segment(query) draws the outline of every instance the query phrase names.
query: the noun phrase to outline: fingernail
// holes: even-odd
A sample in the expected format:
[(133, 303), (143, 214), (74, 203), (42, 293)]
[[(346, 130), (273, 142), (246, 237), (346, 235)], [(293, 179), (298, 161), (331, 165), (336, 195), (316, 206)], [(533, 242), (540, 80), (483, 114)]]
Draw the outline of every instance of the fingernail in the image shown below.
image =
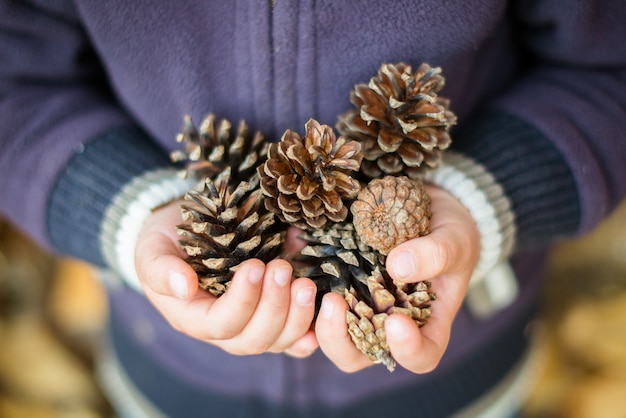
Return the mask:
[(249, 272), (247, 277), (250, 283), (255, 284), (257, 284), (261, 282), (265, 272), (265, 269), (261, 267), (257, 266), (256, 266), (252, 268), (251, 268)]
[(171, 290), (175, 296), (181, 299), (186, 299), (188, 296), (188, 291), (187, 282), (185, 276), (179, 272), (171, 272), (169, 276), (169, 284)]
[(402, 251), (395, 256), (392, 261), (392, 269), (396, 279), (407, 279), (413, 276), (415, 271), (414, 258), (412, 253), (408, 251)]
[(385, 330), (386, 334), (392, 338), (397, 341), (404, 341), (408, 339), (408, 334), (404, 326), (399, 322), (392, 319), (388, 319), (385, 323)]
[(330, 302), (329, 302), (327, 298), (323, 298), (321, 306), (320, 309), (320, 314), (323, 318), (328, 319), (329, 319), (333, 316), (334, 310), (334, 305)]
[(287, 268), (280, 268), (275, 271), (274, 276), (274, 281), (280, 286), (286, 286), (291, 280), (291, 269)]
[(313, 301), (314, 292), (314, 288), (310, 287), (306, 287), (306, 288), (301, 289), (296, 292), (296, 302), (298, 305), (305, 306), (311, 305)]

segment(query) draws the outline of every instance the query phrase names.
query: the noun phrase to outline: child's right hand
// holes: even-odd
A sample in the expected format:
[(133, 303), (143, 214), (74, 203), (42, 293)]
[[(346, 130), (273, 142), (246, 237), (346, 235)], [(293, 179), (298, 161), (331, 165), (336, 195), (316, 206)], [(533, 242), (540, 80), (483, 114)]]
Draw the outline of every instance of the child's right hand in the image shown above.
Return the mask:
[(180, 201), (169, 204), (155, 211), (147, 220), (138, 239), (135, 254), (136, 269), (145, 295), (170, 324), (179, 331), (192, 337), (215, 345), (232, 354), (241, 355), (284, 352), (297, 357), (305, 357), (314, 352), (318, 345), (314, 332), (309, 329), (313, 318), (316, 287), (309, 278), (298, 278), (292, 281), (292, 267), (286, 260), (273, 260), (266, 265), (255, 259), (245, 261), (237, 271), (227, 292), (218, 298), (198, 287), (197, 275), (184, 259), (184, 254), (178, 244), (175, 226), (181, 222), (180, 211)]

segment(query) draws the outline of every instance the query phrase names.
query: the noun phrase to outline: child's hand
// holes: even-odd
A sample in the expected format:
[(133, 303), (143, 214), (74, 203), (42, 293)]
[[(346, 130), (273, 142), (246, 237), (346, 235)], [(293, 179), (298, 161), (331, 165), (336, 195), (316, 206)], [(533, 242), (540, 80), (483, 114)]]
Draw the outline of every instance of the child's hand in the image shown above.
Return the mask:
[[(405, 242), (392, 250), (387, 259), (387, 269), (394, 280), (410, 282), (430, 280), (438, 299), (432, 303), (432, 316), (423, 328), (418, 328), (412, 320), (401, 314), (390, 315), (385, 322), (386, 334), (391, 353), (399, 365), (415, 373), (423, 373), (431, 371), (437, 366), (447, 347), (453, 320), (465, 296), (469, 280), (479, 255), (480, 245), (479, 233), (472, 217), (462, 204), (444, 190), (428, 186), (427, 190), (432, 199), (431, 208), (433, 214), (430, 225), (431, 231), (429, 235)], [(372, 365), (371, 361), (355, 347), (348, 334), (344, 315), (348, 307), (341, 295), (330, 293), (324, 296), (321, 309), (316, 321), (316, 335), (323, 353), (343, 371), (354, 372)]]
[(310, 279), (300, 278), (292, 281), (292, 267), (284, 260), (274, 260), (266, 265), (255, 259), (244, 262), (234, 276), (228, 292), (218, 298), (198, 287), (197, 277), (194, 271), (184, 260), (184, 254), (178, 245), (175, 225), (181, 222), (180, 202), (175, 202), (155, 211), (147, 220), (139, 237), (135, 253), (136, 269), (146, 296), (174, 328), (192, 337), (218, 346), (230, 353), (239, 355), (256, 354), (267, 352), (285, 352), (294, 356), (303, 357), (312, 353), (317, 347), (317, 341), (310, 327), (314, 313), (316, 286)]

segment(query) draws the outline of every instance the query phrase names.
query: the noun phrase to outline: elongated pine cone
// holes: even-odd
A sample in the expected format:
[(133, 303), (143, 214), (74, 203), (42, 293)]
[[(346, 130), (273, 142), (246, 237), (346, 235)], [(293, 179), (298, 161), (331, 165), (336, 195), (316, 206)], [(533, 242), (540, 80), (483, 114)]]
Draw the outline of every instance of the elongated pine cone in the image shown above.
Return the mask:
[(413, 319), (417, 326), (421, 327), (426, 323), (431, 314), (430, 302), (435, 300), (435, 294), (430, 292), (430, 282), (406, 283), (392, 282), (385, 273), (376, 268), (367, 280), (367, 292), (355, 287), (345, 290), (344, 297), (350, 308), (346, 313), (346, 319), (350, 336), (357, 348), (365, 354), (372, 362), (384, 364), (390, 372), (395, 370), (396, 363), (392, 356), (387, 343), (384, 326), (384, 322), (388, 315), (396, 313), (405, 315)]
[(351, 94), (351, 101), (357, 108), (339, 117), (337, 128), (341, 134), (362, 143), (364, 160), (361, 167), (361, 172), (370, 178), (379, 178), (386, 174), (395, 175), (405, 175), (411, 178), (418, 178), (423, 172), (424, 167), (433, 168), (439, 164), (441, 157), (441, 151), (447, 148), (451, 141), (448, 131), (456, 122), (456, 117), (449, 109), (449, 100), (437, 95), (444, 85), (444, 78), (439, 67), (431, 67), (424, 62), (414, 73), (411, 66), (404, 63), (397, 64), (382, 64), (377, 75), (370, 80), (368, 84), (357, 84)]
[(435, 300), (435, 294), (430, 291), (430, 282), (406, 283), (396, 282), (391, 279), (385, 268), (386, 256), (362, 242), (351, 223), (336, 223), (327, 228), (306, 232), (299, 237), (308, 244), (294, 260), (296, 264), (294, 272), (297, 277), (309, 277), (317, 284), (318, 292), (315, 309), (319, 309), (323, 295), (330, 291), (342, 294), (351, 309), (345, 313), (348, 329), (355, 346), (376, 363), (382, 363), (391, 371), (395, 370), (395, 364), (386, 341), (383, 324), (386, 317), (393, 313), (403, 314), (412, 318), (418, 326), (424, 325), (431, 314), (430, 302)]
[(348, 212), (345, 202), (354, 198), (360, 189), (359, 182), (350, 176), (350, 172), (359, 170), (361, 159), (361, 147), (358, 142), (336, 137), (331, 127), (310, 119), (305, 126), (306, 130), (304, 138), (294, 131), (286, 130), (280, 142), (271, 144), (268, 151), (268, 158), (264, 165), (258, 168), (262, 190), (266, 196), (265, 206), (283, 221), (303, 229), (323, 227), (328, 221), (341, 222), (345, 220)]
[(360, 191), (356, 199), (351, 206), (354, 226), (361, 241), (386, 255), (396, 246), (406, 241), (429, 233), (431, 212), (430, 207), (430, 198), (423, 186), (423, 182), (419, 178), (413, 180), (403, 176), (399, 177), (387, 176), (383, 178), (371, 180), (369, 184)]
[(214, 179), (206, 177), (202, 191), (191, 190), (184, 198), (191, 203), (182, 205), (182, 216), (184, 223), (176, 227), (180, 238), (179, 243), (188, 256), (187, 261), (198, 274), (199, 285), (218, 297), (225, 292), (238, 265), (247, 259), (257, 258), (267, 263), (279, 255), (285, 235), (284, 228), (278, 231), (274, 227), (274, 215), (263, 207), (263, 196), (257, 181), (256, 185), (243, 181), (233, 184), (231, 181), (230, 168), (227, 168)]
[(189, 115), (184, 118), (182, 132), (178, 134), (176, 140), (184, 145), (184, 149), (171, 152), (171, 161), (176, 162), (186, 162), (185, 171), (185, 176), (202, 180), (208, 177), (213, 177), (221, 172), (227, 167), (231, 167), (231, 182), (248, 181), (256, 172), (256, 168), (265, 162), (268, 144), (261, 133), (256, 132), (251, 136), (247, 124), (242, 120), (239, 124), (234, 138), (231, 133), (232, 123), (224, 118), (218, 123), (215, 114), (209, 114), (202, 122), (198, 130)]

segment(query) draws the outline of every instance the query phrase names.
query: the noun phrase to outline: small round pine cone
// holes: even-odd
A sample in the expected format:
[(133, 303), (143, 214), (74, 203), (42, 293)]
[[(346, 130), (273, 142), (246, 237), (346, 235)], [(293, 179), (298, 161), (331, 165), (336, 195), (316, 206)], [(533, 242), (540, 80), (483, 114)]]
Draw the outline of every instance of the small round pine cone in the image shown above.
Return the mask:
[(431, 215), (430, 206), (430, 198), (423, 186), (423, 182), (419, 179), (412, 180), (407, 177), (387, 176), (381, 179), (374, 179), (360, 191), (356, 199), (351, 206), (354, 226), (361, 241), (385, 255), (389, 253), (394, 247), (406, 241), (429, 233), (430, 219)]
[(304, 138), (294, 131), (286, 130), (280, 142), (271, 144), (268, 151), (268, 158), (264, 165), (258, 168), (262, 189), (266, 197), (265, 202), (266, 208), (276, 214), (282, 221), (303, 229), (322, 228), (328, 221), (341, 222), (346, 219), (348, 212), (345, 202), (354, 199), (360, 188), (359, 182), (350, 176), (350, 171), (358, 171), (361, 162), (360, 143), (341, 137), (337, 138), (331, 127), (310, 119), (305, 126), (306, 130)]
[(357, 108), (339, 117), (337, 128), (342, 135), (355, 139), (362, 143), (364, 158), (360, 171), (369, 178), (379, 178), (386, 174), (395, 175), (405, 175), (411, 178), (419, 177), (425, 167), (434, 168), (440, 163), (441, 151), (447, 148), (451, 141), (448, 131), (456, 122), (456, 117), (449, 109), (449, 101), (437, 94), (444, 87), (444, 80), (439, 67), (432, 68), (424, 62), (414, 73), (410, 65), (401, 64), (382, 64), (377, 75), (370, 80), (369, 84), (357, 84), (351, 95), (351, 101)]

